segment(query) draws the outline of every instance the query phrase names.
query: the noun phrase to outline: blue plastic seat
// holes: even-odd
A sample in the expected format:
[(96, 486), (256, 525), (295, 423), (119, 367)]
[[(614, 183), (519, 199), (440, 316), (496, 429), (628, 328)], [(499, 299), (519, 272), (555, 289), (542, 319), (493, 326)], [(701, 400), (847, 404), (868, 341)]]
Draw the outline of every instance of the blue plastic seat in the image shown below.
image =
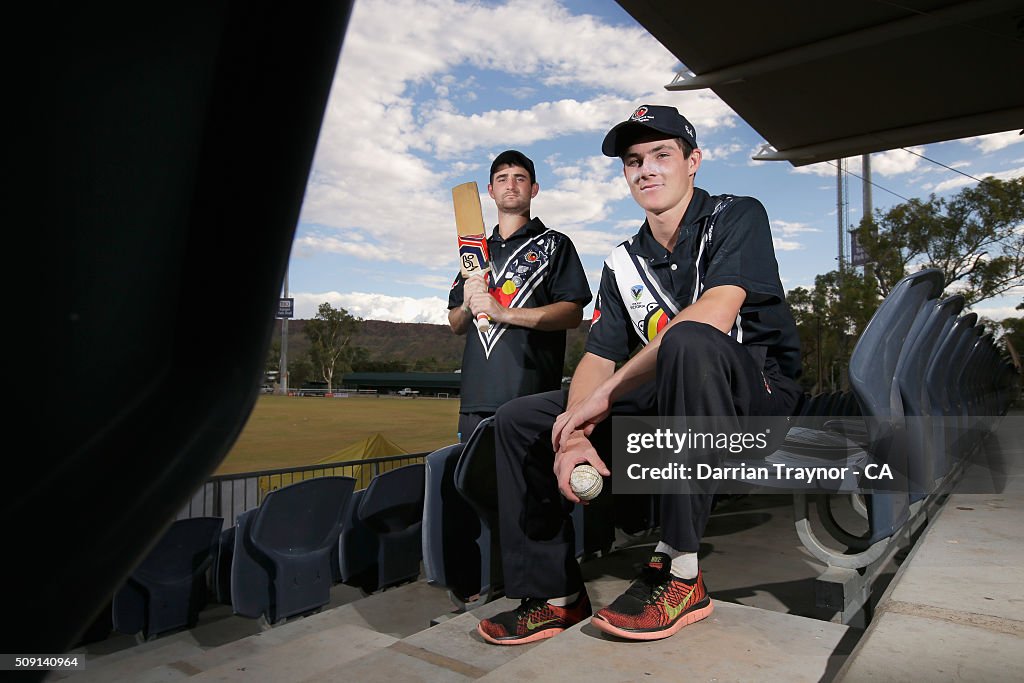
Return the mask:
[[(446, 589), (455, 607), (460, 611), (488, 601), (492, 584), (500, 584), (500, 577), (491, 577), (491, 556), (496, 554), (492, 547), (490, 527), (482, 521), (480, 515), (458, 491), (455, 485), (455, 468), (464, 450), (464, 444), (453, 444), (437, 450), (427, 456), (423, 529), (423, 561), (427, 582), (431, 585)], [(495, 565), (500, 570), (500, 561)]]
[(236, 614), (253, 618), (264, 616), (272, 624), (290, 617), (310, 613), (329, 603), (333, 577), (330, 555), (336, 552), (345, 512), (354, 489), (355, 479), (351, 477), (319, 477), (299, 482), (268, 493), (259, 507), (238, 516), (231, 574), (231, 603)]
[[(883, 301), (859, 338), (851, 355), (849, 371), (850, 384), (863, 418), (864, 446), (838, 433), (801, 427), (791, 428), (782, 448), (767, 457), (769, 463), (790, 466), (848, 467), (847, 479), (826, 485), (806, 484), (805, 493), (852, 492), (865, 485), (862, 475), (866, 464), (888, 465), (898, 478), (884, 488), (872, 482), (873, 491), (865, 497), (868, 531), (862, 536), (852, 536), (836, 525), (827, 510), (821, 509), (821, 517), (828, 530), (838, 541), (860, 552), (845, 554), (832, 551), (818, 540), (810, 526), (806, 496), (799, 490), (795, 499), (798, 534), (806, 547), (825, 563), (851, 568), (867, 566), (884, 552), (886, 543), (909, 519), (910, 501), (908, 483), (901, 477), (908, 472), (904, 411), (895, 375), (901, 356), (916, 353), (913, 341), (927, 316), (922, 314), (941, 293), (943, 280), (938, 269), (927, 269), (902, 278)], [(759, 484), (790, 489), (796, 488), (792, 480), (771, 480)], [(727, 458), (726, 465), (738, 465), (740, 459)]]
[(946, 477), (955, 461), (955, 453), (958, 437), (956, 404), (958, 400), (955, 381), (962, 344), (961, 340), (975, 325), (977, 314), (971, 313), (955, 319), (942, 338), (933, 357), (929, 362), (925, 372), (925, 385), (931, 417), (931, 429), (930, 448), (933, 458), (933, 473), (936, 481)]
[(908, 478), (912, 503), (921, 500), (934, 491), (938, 480), (935, 453), (933, 418), (935, 413), (928, 388), (928, 370), (932, 363), (940, 354), (943, 344), (964, 304), (964, 298), (958, 294), (937, 302), (931, 307), (924, 307), (919, 317), (920, 325), (913, 331), (914, 337), (906, 342), (912, 346), (911, 352), (903, 354), (896, 370), (896, 378), (906, 421), (908, 460)]
[(971, 313), (961, 317), (956, 328), (958, 333), (955, 347), (950, 358), (950, 372), (946, 379), (946, 388), (948, 400), (947, 410), (949, 411), (947, 418), (950, 437), (947, 443), (947, 456), (950, 470), (967, 455), (969, 448), (969, 400), (966, 385), (966, 364), (972, 348), (980, 332), (977, 313)]
[(378, 567), (379, 545), (377, 534), (359, 519), (358, 510), (367, 489), (361, 489), (354, 492), (345, 514), (343, 527), (339, 539), (337, 556), (338, 572), (336, 580), (347, 585), (358, 587), (366, 594), (374, 592), (378, 586)]
[(171, 631), (195, 625), (200, 611), (207, 603), (209, 590), (206, 574), (218, 550), (223, 519), (219, 517), (198, 517), (174, 521), (157, 543), (136, 568), (115, 595), (112, 604), (112, 616), (113, 628), (121, 633), (132, 634), (142, 633), (146, 639)]
[(421, 462), (396, 468), (379, 474), (372, 479), (363, 496), (358, 509), (358, 518), (376, 535), (379, 546), (378, 557), (378, 590), (418, 579), (421, 570), (422, 550), (422, 527), (425, 481), (425, 467)]

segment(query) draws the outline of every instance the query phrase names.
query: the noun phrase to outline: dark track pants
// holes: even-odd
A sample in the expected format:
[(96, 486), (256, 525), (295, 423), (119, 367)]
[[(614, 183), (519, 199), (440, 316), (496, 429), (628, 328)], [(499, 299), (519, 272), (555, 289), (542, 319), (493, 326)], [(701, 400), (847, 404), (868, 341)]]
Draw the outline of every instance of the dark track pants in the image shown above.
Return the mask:
[(494, 414), (492, 413), (483, 412), (473, 413), (466, 413), (460, 412), (458, 422), (458, 439), (459, 443), (466, 443), (473, 432), (481, 421)]
[[(518, 398), (500, 407), (495, 418), (500, 533), (506, 595), (512, 598), (565, 596), (579, 591), (584, 583), (574, 554), (575, 540), (570, 515), (573, 505), (559, 493), (553, 470), (554, 456), (550, 444), (552, 423), (564, 410), (566, 393), (557, 391)], [(796, 382), (781, 375), (771, 360), (765, 372), (747, 349), (713, 327), (701, 323), (682, 322), (668, 330), (659, 350), (656, 380), (616, 402), (612, 415), (732, 416), (791, 415), (801, 392)], [(662, 540), (676, 550), (697, 552), (712, 507), (712, 494), (660, 495)], [(612, 467), (611, 418), (598, 425), (590, 439), (606, 464)]]

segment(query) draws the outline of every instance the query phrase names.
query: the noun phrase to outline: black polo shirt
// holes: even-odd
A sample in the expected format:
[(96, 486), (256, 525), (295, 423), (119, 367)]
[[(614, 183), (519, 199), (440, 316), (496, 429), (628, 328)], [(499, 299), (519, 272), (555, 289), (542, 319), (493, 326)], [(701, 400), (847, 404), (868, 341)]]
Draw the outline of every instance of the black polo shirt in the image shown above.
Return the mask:
[[(658, 281), (682, 309), (692, 301), (696, 287), (702, 292), (719, 285), (734, 285), (745, 289), (747, 296), (740, 309), (739, 324), (733, 336), (746, 345), (765, 347), (769, 366), (777, 363), (783, 375), (797, 379), (801, 372), (799, 337), (780, 279), (767, 213), (760, 201), (751, 197), (712, 196), (696, 187), (682, 221), (676, 246), (671, 253), (656, 241), (647, 222), (627, 244), (627, 251), (645, 261)], [(605, 262), (594, 317), (586, 346), (587, 351), (616, 362), (628, 359), (641, 341), (620, 294), (615, 272), (609, 260)], [(706, 223), (718, 202), (731, 200), (715, 218), (712, 233), (703, 253), (700, 249)], [(702, 278), (698, 279), (698, 254), (700, 254)], [(638, 278), (632, 273), (627, 273), (630, 283)]]
[[(463, 358), (460, 412), (466, 413), (493, 412), (502, 404), (516, 397), (561, 388), (567, 331), (544, 331), (503, 324), (493, 324), (487, 335), (472, 327), (468, 330)], [(494, 269), (489, 279), (492, 295), (504, 305), (523, 308), (535, 308), (558, 302), (577, 302), (584, 306), (590, 302), (592, 295), (581, 261), (572, 242), (565, 234), (546, 228), (539, 219), (533, 218), (507, 240), (501, 238), (496, 225), (488, 239), (488, 248)], [(449, 310), (462, 305), (464, 281), (460, 274), (455, 279), (449, 295)]]

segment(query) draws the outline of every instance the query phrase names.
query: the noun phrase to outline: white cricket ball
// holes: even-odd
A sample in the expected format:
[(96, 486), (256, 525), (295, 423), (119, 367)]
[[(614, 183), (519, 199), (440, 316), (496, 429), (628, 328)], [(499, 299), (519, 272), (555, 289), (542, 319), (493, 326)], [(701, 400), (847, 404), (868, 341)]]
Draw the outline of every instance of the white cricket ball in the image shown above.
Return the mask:
[(603, 479), (597, 470), (592, 466), (588, 464), (582, 464), (575, 467), (570, 476), (570, 486), (573, 491), (581, 501), (589, 501), (595, 498), (602, 491), (603, 485)]

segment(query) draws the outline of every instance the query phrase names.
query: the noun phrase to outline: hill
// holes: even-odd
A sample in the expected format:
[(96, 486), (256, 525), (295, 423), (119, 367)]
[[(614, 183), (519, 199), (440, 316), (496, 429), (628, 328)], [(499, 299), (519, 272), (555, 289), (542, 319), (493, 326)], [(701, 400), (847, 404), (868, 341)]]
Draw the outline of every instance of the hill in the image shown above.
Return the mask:
[[(416, 369), (446, 371), (452, 371), (460, 368), (465, 339), (452, 333), (448, 326), (419, 323), (401, 323), (373, 320), (364, 320), (354, 341), (356, 345), (366, 349), (366, 360), (371, 363), (395, 362), (404, 364), (408, 370)], [(288, 358), (297, 359), (305, 357), (309, 350), (309, 343), (303, 332), (306, 320), (289, 320)], [(569, 331), (567, 341), (567, 355), (574, 365), (582, 351), (590, 321), (585, 321), (577, 329)], [(275, 349), (279, 349), (281, 326), (277, 323), (272, 340)]]

